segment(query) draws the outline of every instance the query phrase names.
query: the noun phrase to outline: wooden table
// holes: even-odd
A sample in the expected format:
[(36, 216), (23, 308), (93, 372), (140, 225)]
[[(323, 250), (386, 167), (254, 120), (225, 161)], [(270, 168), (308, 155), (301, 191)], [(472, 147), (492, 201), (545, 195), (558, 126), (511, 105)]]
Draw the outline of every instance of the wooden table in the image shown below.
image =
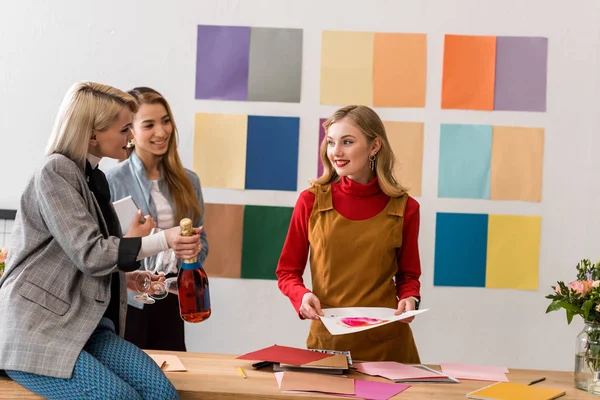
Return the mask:
[[(187, 372), (166, 372), (178, 391), (181, 399), (245, 399), (249, 400), (266, 399), (342, 399), (342, 397), (317, 394), (312, 395), (280, 393), (271, 369), (255, 370), (251, 368), (252, 361), (238, 360), (232, 355), (152, 351), (148, 351), (149, 354), (177, 354), (188, 370)], [(394, 399), (412, 400), (453, 399), (466, 399), (466, 393), (487, 386), (492, 382), (463, 381), (459, 384), (413, 384), (410, 388), (394, 397)], [(592, 399), (587, 393), (573, 387), (573, 372), (510, 369), (509, 378), (511, 382), (526, 383), (541, 377), (546, 377), (545, 381), (535, 385), (565, 390), (567, 395), (560, 398), (565, 400), (574, 399)], [(9, 379), (0, 377), (0, 399), (41, 399)], [(388, 380), (351, 372), (350, 377), (386, 382)], [(248, 379), (242, 379), (237, 369), (238, 365), (244, 369)], [(429, 366), (438, 370), (439, 366)]]

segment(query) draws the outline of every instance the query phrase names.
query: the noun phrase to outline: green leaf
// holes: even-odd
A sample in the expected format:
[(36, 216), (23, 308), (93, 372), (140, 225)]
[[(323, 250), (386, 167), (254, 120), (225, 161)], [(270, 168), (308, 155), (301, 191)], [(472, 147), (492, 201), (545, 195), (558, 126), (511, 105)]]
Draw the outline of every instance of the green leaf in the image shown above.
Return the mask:
[(588, 300), (584, 302), (582, 306), (582, 310), (584, 311), (584, 319), (587, 320), (589, 319), (589, 314), (594, 304), (594, 302), (590, 300)]
[(567, 310), (566, 313), (568, 323), (569, 325), (572, 321), (573, 317), (575, 314), (574, 312)]
[(578, 313), (582, 310), (579, 307), (572, 304), (568, 303), (564, 301), (559, 301), (559, 305), (563, 308), (564, 308), (568, 311), (570, 311), (574, 313)]
[(547, 309), (546, 308), (546, 313), (547, 313), (558, 310), (561, 308), (562, 308), (559, 300), (554, 300), (556, 301), (551, 302)]

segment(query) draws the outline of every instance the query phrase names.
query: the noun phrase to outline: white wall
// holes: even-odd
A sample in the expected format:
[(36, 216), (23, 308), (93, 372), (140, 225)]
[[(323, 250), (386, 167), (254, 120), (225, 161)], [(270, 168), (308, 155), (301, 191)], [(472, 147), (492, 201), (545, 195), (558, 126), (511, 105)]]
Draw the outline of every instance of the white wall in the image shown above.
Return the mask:
[[(425, 109), (377, 109), (383, 119), (425, 121), (425, 144), (421, 226), (422, 284), (423, 306), (432, 309), (412, 324), (423, 362), (434, 363), (447, 361), (501, 364), (517, 368), (572, 369), (575, 336), (583, 324), (578, 320), (568, 327), (563, 313), (545, 314), (547, 289), (557, 280), (573, 280), (575, 263), (581, 257), (598, 258), (600, 231), (600, 185), (598, 181), (600, 138), (596, 130), (599, 121), (600, 95), (598, 68), (600, 16), (594, 0), (567, 2), (540, 0), (481, 1), (477, 0), (328, 0), (192, 0), (169, 2), (153, 0), (86, 2), (71, 0), (54, 1), (12, 0), (0, 4), (0, 169), (3, 183), (0, 187), (0, 208), (17, 208), (21, 191), (31, 173), (43, 159), (43, 152), (57, 108), (67, 88), (77, 80), (89, 79), (127, 89), (139, 85), (155, 87), (171, 102), (181, 133), (181, 155), (186, 166), (192, 166), (193, 115), (197, 111), (297, 116), (301, 117), (299, 189), (305, 189), (307, 180), (316, 174), (317, 119), (331, 113), (336, 107), (319, 106), (320, 32), (325, 29), (428, 33), (427, 103)], [(196, 25), (213, 24), (300, 28), (304, 30), (304, 57), (301, 104), (202, 101), (194, 100)], [(447, 33), (493, 35), (547, 36), (549, 40), (547, 113), (485, 112), (440, 110), (443, 35)], [(532, 214), (543, 216), (539, 292), (472, 288), (433, 287), (435, 215), (439, 211)], [(439, 124), (452, 122), (538, 126), (546, 128), (542, 204), (437, 198)], [(309, 323), (298, 320), (287, 299), (278, 292), (276, 282), (213, 278), (212, 282), (213, 316), (205, 323), (186, 326), (189, 351), (232, 353), (246, 352), (275, 343), (303, 347)], [(298, 193), (206, 189), (206, 202), (293, 206)]]

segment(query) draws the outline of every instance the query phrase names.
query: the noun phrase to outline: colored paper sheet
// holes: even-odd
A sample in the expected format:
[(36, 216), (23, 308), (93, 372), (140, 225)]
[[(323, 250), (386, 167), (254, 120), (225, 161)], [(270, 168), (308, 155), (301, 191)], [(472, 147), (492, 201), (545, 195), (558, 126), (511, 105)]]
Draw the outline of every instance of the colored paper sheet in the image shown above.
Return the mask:
[(380, 376), (392, 380), (409, 380), (432, 379), (436, 379), (447, 378), (447, 376), (428, 371), (412, 366), (393, 361), (381, 361), (379, 362), (368, 362), (358, 363), (354, 365), (354, 368), (361, 373), (373, 376)]
[(276, 279), (275, 272), (288, 229), (293, 208), (282, 207), (250, 206), (246, 205), (244, 212), (244, 220), (242, 254), (242, 270), (241, 277), (252, 279)]
[(311, 362), (321, 360), (332, 355), (304, 349), (278, 345), (274, 345), (236, 357), (240, 359), (258, 361), (268, 361), (287, 364), (298, 365), (302, 365)]
[(373, 68), (374, 46), (374, 33), (367, 32), (323, 31), (322, 36), (321, 69), (320, 94), (320, 103), (326, 105), (339, 105), (358, 104), (369, 105), (373, 103)]
[(196, 113), (195, 120), (194, 155), (193, 160), (194, 170), (201, 178), (203, 187), (245, 189), (246, 141), (248, 122), (248, 116), (239, 114), (218, 114)]
[(486, 279), (485, 288), (500, 288), (530, 290), (538, 290), (539, 261), (541, 230), (541, 216), (494, 215), (489, 215)]
[(436, 220), (435, 254), (434, 259), (434, 286), (484, 287), (486, 282), (486, 260), (488, 229), (488, 214), (437, 213)]
[(508, 368), (504, 367), (469, 364), (447, 363), (441, 363), (440, 367), (443, 373), (454, 378), (467, 380), (490, 381), (507, 382), (509, 381), (505, 374), (509, 373)]
[(544, 141), (544, 129), (501, 126), (494, 126), (492, 140), (490, 200), (517, 200), (535, 202), (541, 202), (542, 188)]
[(509, 382), (498, 382), (477, 390), (467, 393), (467, 399), (516, 399), (539, 400), (551, 400), (559, 398), (567, 393), (564, 390)]
[(250, 42), (248, 88), (248, 101), (294, 102), (300, 102), (301, 88), (302, 56), (302, 46), (303, 38), (301, 29), (259, 28), (251, 27)]
[(248, 95), (248, 73), (250, 38), (250, 27), (199, 25), (197, 33), (196, 80), (195, 99), (241, 100), (246, 100)]
[(242, 240), (244, 207), (243, 205), (205, 203), (204, 222), (204, 231), (206, 232), (209, 242), (209, 251), (208, 256), (204, 264), (204, 269), (209, 277), (241, 278), (241, 270)]
[(298, 159), (299, 131), (299, 118), (293, 117), (249, 116), (248, 121), (245, 187), (247, 189), (296, 191), (297, 187)]
[(305, 391), (342, 394), (354, 394), (354, 379), (324, 374), (303, 372), (285, 371), (281, 383), (281, 391), (287, 391), (291, 390), (300, 391)]
[(496, 51), (496, 36), (479, 36), (445, 35), (444, 52), (442, 88), (442, 100), (441, 105), (443, 109), (494, 110), (494, 94)]
[(546, 112), (547, 61), (548, 39), (541, 37), (498, 37), (496, 47), (496, 64), (494, 110)]
[(187, 369), (180, 360), (178, 356), (174, 355), (164, 354), (148, 354), (156, 363), (160, 367), (164, 364), (163, 370), (166, 372), (182, 372), (187, 371)]
[(492, 144), (492, 126), (486, 125), (441, 124), (440, 142), (438, 196), (445, 198), (468, 198), (489, 199), (490, 191), (490, 168)]
[[(409, 388), (412, 385), (402, 384), (397, 384), (385, 382), (380, 382), (358, 379), (354, 379), (354, 394), (336, 394), (336, 396), (341, 397), (355, 398), (371, 400), (386, 400), (391, 398)], [(281, 383), (285, 372), (276, 372), (274, 373), (278, 386), (282, 393), (311, 393), (306, 391), (301, 391), (281, 390)]]
[(319, 137), (317, 149), (318, 166), (318, 170), (317, 175), (319, 177), (322, 175), (323, 171), (323, 165), (320, 156), (320, 152), (321, 144), (323, 140), (325, 137), (325, 130), (323, 126), (323, 124), (327, 119), (323, 118), (319, 120)]
[(373, 89), (373, 105), (377, 107), (425, 107), (426, 82), (426, 61), (427, 57), (426, 34), (374, 33)]
[(333, 335), (340, 335), (354, 333), (371, 329), (375, 329), (381, 326), (408, 318), (415, 316), (427, 311), (428, 309), (406, 311), (399, 315), (394, 315), (395, 309), (380, 307), (345, 307), (343, 308), (327, 308), (323, 309), (324, 316), (319, 317), (328, 331)]
[(384, 121), (387, 136), (396, 159), (396, 163), (394, 171), (396, 177), (399, 181), (409, 192), (413, 196), (420, 196), (422, 189), (423, 150), (424, 142), (424, 124), (415, 122)]

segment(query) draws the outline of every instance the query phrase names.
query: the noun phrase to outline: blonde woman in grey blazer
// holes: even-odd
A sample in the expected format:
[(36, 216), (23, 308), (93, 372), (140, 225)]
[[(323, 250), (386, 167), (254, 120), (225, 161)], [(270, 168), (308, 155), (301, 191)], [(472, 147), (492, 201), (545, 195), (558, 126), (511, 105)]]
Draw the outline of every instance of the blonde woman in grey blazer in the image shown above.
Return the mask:
[(140, 259), (172, 247), (177, 256), (187, 258), (197, 255), (201, 248), (198, 227), (191, 237), (181, 237), (177, 227), (154, 235), (146, 236), (155, 223), (149, 216), (144, 224), (136, 220), (122, 239), (117, 218), (112, 207), (106, 178), (97, 166), (102, 157), (124, 158), (126, 142), (130, 139), (132, 115), (137, 109), (136, 101), (128, 94), (112, 87), (90, 82), (74, 84), (68, 92), (60, 108), (48, 147), (48, 157), (26, 186), (15, 221), (5, 273), (0, 280), (0, 367), (14, 380), (26, 388), (49, 399), (77, 398), (168, 399), (178, 398), (175, 389), (154, 361), (137, 347), (121, 338), (125, 328), (126, 292), (143, 272), (138, 270)]

